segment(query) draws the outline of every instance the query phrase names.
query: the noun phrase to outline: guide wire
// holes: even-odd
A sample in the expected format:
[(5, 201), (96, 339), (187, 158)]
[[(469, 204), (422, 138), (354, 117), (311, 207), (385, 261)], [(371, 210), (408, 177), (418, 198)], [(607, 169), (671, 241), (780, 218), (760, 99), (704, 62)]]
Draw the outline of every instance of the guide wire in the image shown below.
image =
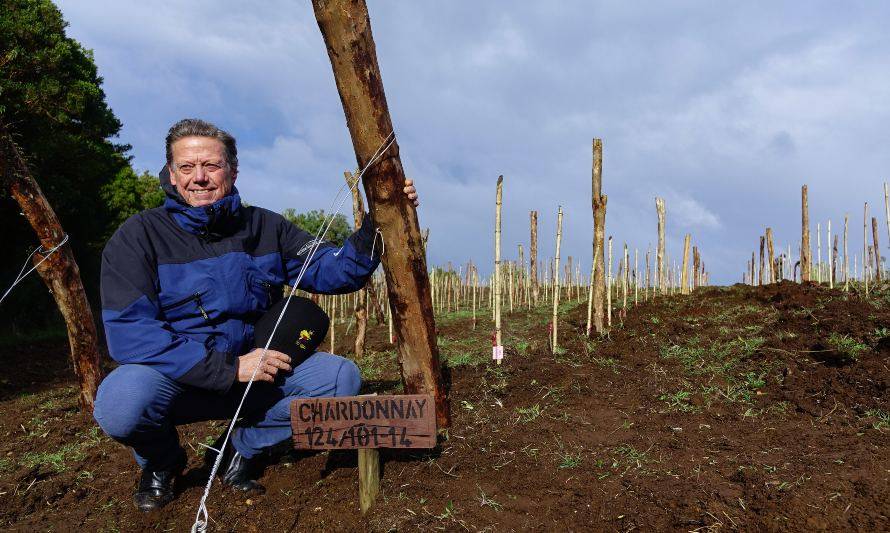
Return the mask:
[(266, 342), (259, 361), (255, 367), (236, 410), (229, 424), (224, 440), (218, 451), (196, 514), (195, 520), (191, 529), (192, 533), (206, 533), (208, 525), (209, 516), (206, 504), (216, 474), (222, 461), (223, 455), (240, 413), (259, 369), (264, 363), (271, 342), (286, 311), (290, 301), (299, 286), (306, 271), (314, 255), (319, 248), (331, 226), (336, 214), (340, 212), (347, 197), (352, 196), (343, 194), (344, 190), (351, 192), (360, 182), (363, 175), (389, 148), (396, 141), (393, 130), (384, 140), (358, 175), (353, 184), (347, 183), (341, 186), (331, 203), (329, 216), (325, 224), (320, 227), (315, 236), (313, 244), (292, 286), (284, 305)]
[(69, 240), (69, 236), (65, 234), (61, 242), (46, 252), (43, 258), (28, 271), (24, 272), (27, 267), (28, 263), (35, 254), (43, 249), (42, 244), (33, 250), (24, 263), (22, 268), (10, 287), (6, 290), (0, 299), (0, 304), (2, 304), (3, 300), (9, 295), (13, 288), (21, 282), (26, 277), (35, 270), (55, 252)]

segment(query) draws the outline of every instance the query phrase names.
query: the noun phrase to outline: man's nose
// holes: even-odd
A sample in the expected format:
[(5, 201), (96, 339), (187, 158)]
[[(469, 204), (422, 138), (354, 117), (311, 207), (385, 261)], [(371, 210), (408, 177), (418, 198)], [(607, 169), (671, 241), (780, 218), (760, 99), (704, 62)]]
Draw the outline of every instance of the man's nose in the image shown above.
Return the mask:
[(209, 177), (202, 164), (195, 167), (195, 173), (193, 181), (200, 182), (205, 182), (209, 180)]

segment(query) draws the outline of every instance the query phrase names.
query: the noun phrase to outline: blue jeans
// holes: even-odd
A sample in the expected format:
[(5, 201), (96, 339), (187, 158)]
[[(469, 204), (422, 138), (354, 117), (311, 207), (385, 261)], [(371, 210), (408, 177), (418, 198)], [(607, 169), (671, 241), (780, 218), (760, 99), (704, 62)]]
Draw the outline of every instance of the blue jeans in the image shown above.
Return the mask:
[[(183, 455), (176, 426), (200, 421), (232, 418), (247, 384), (236, 382), (227, 394), (222, 395), (178, 383), (147, 365), (125, 364), (112, 371), (100, 384), (95, 402), (94, 417), (104, 431), (113, 439), (132, 448), (137, 462), (143, 468), (161, 470), (172, 467)], [(290, 372), (279, 376), (275, 383), (257, 382), (253, 384), (241, 412), (245, 422), (232, 434), (231, 441), (235, 449), (249, 459), (266, 448), (291, 438), (290, 403), (295, 398), (357, 395), (361, 384), (359, 370), (351, 360), (318, 351)]]

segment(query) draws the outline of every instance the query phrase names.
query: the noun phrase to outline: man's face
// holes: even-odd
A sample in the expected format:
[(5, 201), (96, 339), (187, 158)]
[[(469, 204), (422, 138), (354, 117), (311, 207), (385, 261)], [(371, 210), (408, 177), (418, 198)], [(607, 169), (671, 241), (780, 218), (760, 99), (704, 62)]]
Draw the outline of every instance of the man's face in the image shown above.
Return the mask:
[(192, 206), (202, 206), (209, 205), (227, 196), (232, 190), (237, 174), (226, 161), (224, 145), (219, 139), (209, 137), (189, 136), (176, 141), (171, 145), (173, 163), (169, 169), (171, 182), (186, 202)]

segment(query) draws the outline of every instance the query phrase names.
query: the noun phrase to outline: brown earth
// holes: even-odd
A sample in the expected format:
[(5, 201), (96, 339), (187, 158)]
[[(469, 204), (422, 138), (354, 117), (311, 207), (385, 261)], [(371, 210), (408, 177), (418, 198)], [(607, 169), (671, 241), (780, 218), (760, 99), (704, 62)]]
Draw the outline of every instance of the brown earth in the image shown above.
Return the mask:
[[(355, 453), (278, 454), (262, 475), (267, 494), (247, 500), (216, 485), (209, 501), (212, 531), (369, 530), (649, 530), (700, 531), (724, 529), (779, 531), (847, 530), (890, 531), (890, 290), (864, 301), (857, 294), (784, 282), (770, 287), (707, 288), (690, 297), (661, 298), (629, 308), (622, 324), (619, 310), (610, 336), (589, 341), (582, 336), (587, 306), (574, 301), (563, 305), (560, 347), (553, 355), (547, 344), (548, 307), (509, 314), (505, 320), (507, 355), (502, 366), (490, 363), (490, 315), (473, 331), (467, 311), (439, 317), (440, 347), (447, 360), (454, 424), (442, 446), (430, 453), (385, 452), (382, 490), (375, 507), (363, 518), (358, 510)], [(1, 349), (0, 357), (8, 371), (0, 384), (0, 528), (15, 530), (69, 530), (74, 529), (184, 531), (191, 527), (205, 479), (197, 444), (220, 433), (221, 422), (195, 424), (181, 428), (192, 459), (177, 500), (161, 513), (142, 516), (130, 502), (138, 472), (127, 450), (104, 437), (94, 424), (78, 414), (63, 343), (45, 343)], [(395, 352), (385, 339), (386, 326), (373, 325), (368, 354), (361, 363), (368, 390), (398, 391)]]

